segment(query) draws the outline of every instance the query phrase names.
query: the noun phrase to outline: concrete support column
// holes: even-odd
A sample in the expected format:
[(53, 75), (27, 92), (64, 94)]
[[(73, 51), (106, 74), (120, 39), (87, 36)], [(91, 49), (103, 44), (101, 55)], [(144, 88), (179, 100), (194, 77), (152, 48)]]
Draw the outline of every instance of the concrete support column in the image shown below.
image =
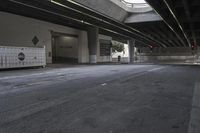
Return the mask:
[(134, 52), (135, 44), (135, 40), (131, 39), (132, 40), (128, 40), (129, 50), (129, 55), (130, 63), (133, 63), (134, 61)]
[(99, 34), (99, 29), (96, 27), (91, 27), (89, 28), (88, 29), (88, 41), (89, 55), (89, 63), (93, 64), (97, 63), (97, 46), (99, 38), (98, 36)]

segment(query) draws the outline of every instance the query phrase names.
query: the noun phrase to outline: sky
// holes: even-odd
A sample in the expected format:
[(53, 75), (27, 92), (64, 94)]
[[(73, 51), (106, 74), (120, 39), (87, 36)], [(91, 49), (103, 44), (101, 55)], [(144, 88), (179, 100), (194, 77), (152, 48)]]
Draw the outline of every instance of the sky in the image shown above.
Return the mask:
[(145, 0), (125, 0), (126, 2), (133, 3), (146, 3)]

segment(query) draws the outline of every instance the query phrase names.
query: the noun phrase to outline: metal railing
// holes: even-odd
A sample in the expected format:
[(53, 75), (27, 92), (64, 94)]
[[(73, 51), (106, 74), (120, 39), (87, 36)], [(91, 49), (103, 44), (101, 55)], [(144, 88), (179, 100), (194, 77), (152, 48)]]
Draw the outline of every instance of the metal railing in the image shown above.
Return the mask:
[(150, 6), (146, 3), (130, 3), (124, 0), (118, 0), (123, 3), (128, 7), (135, 8), (143, 8), (148, 7)]

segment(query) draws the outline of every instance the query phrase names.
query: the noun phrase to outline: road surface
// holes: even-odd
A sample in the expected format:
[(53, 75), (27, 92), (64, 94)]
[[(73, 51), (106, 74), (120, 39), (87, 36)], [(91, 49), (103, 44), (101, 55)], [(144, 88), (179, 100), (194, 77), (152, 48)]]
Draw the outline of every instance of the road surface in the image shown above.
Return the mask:
[(85, 65), (65, 68), (39, 69), (18, 70), (8, 71), (0, 71), (0, 133), (186, 133), (191, 132), (192, 128), (198, 127), (191, 119), (197, 115), (193, 113), (193, 104), (198, 97), (194, 98), (195, 88), (199, 88), (200, 76), (200, 66), (194, 66), (146, 65), (99, 65), (89, 66)]

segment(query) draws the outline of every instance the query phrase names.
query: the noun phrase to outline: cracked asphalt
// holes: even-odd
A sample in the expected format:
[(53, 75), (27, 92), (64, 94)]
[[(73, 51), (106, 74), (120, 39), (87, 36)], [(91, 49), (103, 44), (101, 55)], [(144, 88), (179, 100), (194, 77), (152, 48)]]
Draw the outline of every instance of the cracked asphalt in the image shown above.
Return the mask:
[(163, 65), (99, 65), (89, 66), (76, 66), (64, 68), (53, 68), (4, 71), (0, 71), (0, 133), (187, 133), (190, 126), (191, 113), (195, 86), (200, 80), (200, 70), (199, 66)]

